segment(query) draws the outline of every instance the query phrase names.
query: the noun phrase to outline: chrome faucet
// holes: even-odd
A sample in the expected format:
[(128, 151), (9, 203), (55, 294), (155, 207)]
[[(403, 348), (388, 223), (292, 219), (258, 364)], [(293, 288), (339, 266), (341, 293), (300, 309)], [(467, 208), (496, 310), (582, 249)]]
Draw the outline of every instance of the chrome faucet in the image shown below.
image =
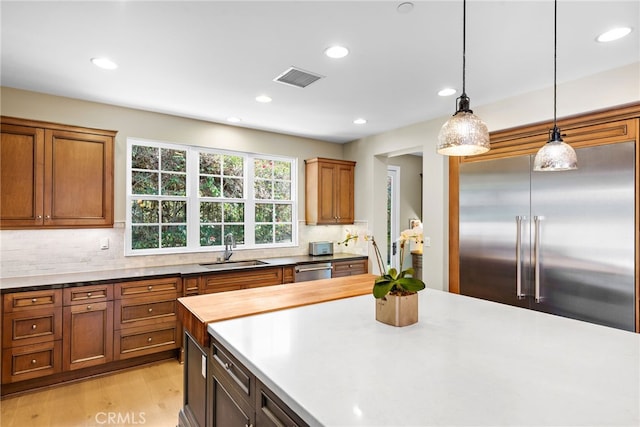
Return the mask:
[(236, 247), (236, 244), (235, 239), (232, 233), (230, 233), (226, 235), (224, 239), (225, 243), (224, 260), (228, 261), (233, 254), (233, 253), (232, 249)]

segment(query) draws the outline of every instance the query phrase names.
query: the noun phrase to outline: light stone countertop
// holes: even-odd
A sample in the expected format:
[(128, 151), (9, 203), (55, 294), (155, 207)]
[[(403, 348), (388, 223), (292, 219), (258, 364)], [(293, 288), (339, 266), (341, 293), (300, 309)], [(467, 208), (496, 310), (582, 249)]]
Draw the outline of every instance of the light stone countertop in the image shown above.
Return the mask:
[[(146, 267), (84, 272), (61, 274), (0, 278), (0, 290), (4, 292), (30, 290), (37, 287), (62, 287), (66, 285), (89, 285), (99, 282), (123, 280), (127, 279), (146, 278), (166, 276), (178, 276), (204, 274), (231, 270), (264, 268), (276, 266), (293, 265), (305, 263), (335, 261), (366, 258), (366, 256), (347, 253), (337, 253), (332, 255), (316, 256), (305, 255), (281, 257), (258, 258), (267, 264), (248, 267), (233, 267), (233, 262), (229, 263), (229, 268), (224, 270), (211, 270), (200, 264), (189, 264), (166, 266)], [(241, 258), (234, 261), (242, 261)]]
[(640, 426), (640, 335), (625, 331), (430, 289), (420, 292), (419, 323), (407, 327), (396, 328), (375, 321), (373, 297), (368, 295), (208, 324), (209, 333), (221, 342), (262, 381), (311, 426)]

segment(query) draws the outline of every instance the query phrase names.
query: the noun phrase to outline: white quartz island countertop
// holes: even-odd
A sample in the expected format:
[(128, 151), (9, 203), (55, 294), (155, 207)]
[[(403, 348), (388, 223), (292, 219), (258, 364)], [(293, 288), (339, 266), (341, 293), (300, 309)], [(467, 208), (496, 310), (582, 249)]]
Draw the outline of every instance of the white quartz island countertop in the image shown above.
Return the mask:
[(428, 289), (420, 292), (419, 323), (398, 329), (375, 321), (373, 297), (368, 295), (209, 324), (209, 333), (224, 345), (295, 412), (311, 425), (342, 426), (640, 426), (640, 336), (633, 333), (439, 291)]

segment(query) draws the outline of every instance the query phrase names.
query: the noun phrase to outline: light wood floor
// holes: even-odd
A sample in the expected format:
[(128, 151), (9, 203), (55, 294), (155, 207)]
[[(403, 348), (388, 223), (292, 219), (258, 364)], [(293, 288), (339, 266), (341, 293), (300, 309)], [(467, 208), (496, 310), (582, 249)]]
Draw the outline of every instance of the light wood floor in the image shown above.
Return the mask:
[(183, 366), (175, 360), (168, 360), (114, 374), (3, 399), (0, 403), (1, 407), (0, 426), (5, 427), (62, 427), (129, 426), (176, 427), (178, 419), (178, 413), (182, 405), (183, 375)]

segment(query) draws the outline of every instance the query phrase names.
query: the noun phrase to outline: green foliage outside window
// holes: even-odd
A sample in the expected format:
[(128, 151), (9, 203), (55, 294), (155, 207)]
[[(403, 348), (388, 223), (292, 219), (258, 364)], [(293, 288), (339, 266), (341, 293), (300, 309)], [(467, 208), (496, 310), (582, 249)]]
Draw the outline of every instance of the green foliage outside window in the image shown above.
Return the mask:
[(158, 194), (158, 181), (159, 173), (154, 172), (132, 171), (132, 194), (141, 195), (154, 195)]
[(282, 243), (291, 242), (293, 238), (292, 209), (292, 204), (275, 203), (278, 201), (289, 201), (292, 197), (291, 163), (282, 161), (260, 158), (255, 158), (254, 163), (254, 199), (261, 201), (255, 205), (255, 218), (256, 224), (254, 233), (256, 244)]
[[(223, 237), (231, 232), (239, 246), (246, 243), (245, 231), (249, 230), (251, 235), (248, 243), (262, 245), (293, 242), (294, 217), (292, 161), (266, 158), (262, 156), (215, 152), (206, 149), (158, 146), (133, 143), (131, 147), (129, 201), (130, 210), (131, 250), (142, 249), (185, 248), (195, 244), (199, 247), (219, 247), (224, 245)], [(191, 244), (188, 236), (189, 222), (197, 218), (198, 222), (195, 232), (199, 234)], [(189, 165), (188, 150), (197, 150), (197, 165)], [(197, 188), (188, 189), (189, 174), (197, 174)], [(256, 223), (247, 223), (246, 209), (248, 205), (255, 210), (250, 217)], [(253, 182), (247, 182), (247, 175), (255, 177)], [(195, 209), (195, 213), (190, 214), (189, 209)]]
[(187, 232), (186, 225), (181, 225), (177, 226), (162, 226), (161, 230), (162, 238), (161, 247), (182, 247), (186, 246), (187, 236)]
[(132, 249), (153, 249), (158, 247), (159, 243), (159, 229), (158, 225), (148, 226), (136, 226), (135, 224), (132, 228)]

